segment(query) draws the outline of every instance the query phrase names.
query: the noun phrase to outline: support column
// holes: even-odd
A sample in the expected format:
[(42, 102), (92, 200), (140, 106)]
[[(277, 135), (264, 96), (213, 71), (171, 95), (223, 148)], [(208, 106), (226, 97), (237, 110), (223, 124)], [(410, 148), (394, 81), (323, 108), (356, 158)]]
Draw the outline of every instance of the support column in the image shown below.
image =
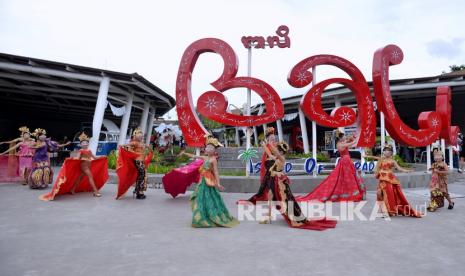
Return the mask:
[(302, 135), (303, 145), (304, 149), (304, 153), (308, 153), (310, 152), (309, 147), (308, 134), (306, 124), (306, 119), (304, 114), (299, 105), (298, 111), (299, 115), (300, 127)]
[(280, 119), (276, 121), (277, 126), (278, 138), (279, 141), (283, 141), (283, 132), (281, 119)]
[(239, 131), (237, 126), (236, 128), (235, 126), (235, 142), (237, 147), (241, 147), (240, 146)]
[(152, 108), (152, 112), (150, 116), (149, 115), (149, 120), (147, 124), (148, 128), (147, 131), (146, 144), (150, 144), (150, 141), (153, 129), (154, 122), (155, 118), (155, 114), (156, 110), (155, 108)]
[(127, 98), (127, 102), (125, 106), (126, 113), (123, 116), (120, 127), (120, 134), (118, 142), (118, 146), (125, 144), (127, 136), (129, 122), (131, 114), (133, 101), (134, 97), (134, 93), (132, 91), (131, 93)]
[[(251, 114), (251, 89), (248, 88), (247, 91), (247, 100), (246, 111), (245, 115), (250, 116)], [(252, 52), (252, 47), (249, 47), (248, 50), (248, 77), (251, 77), (251, 72)], [(248, 136), (248, 131), (247, 129), (245, 134), (246, 138), (246, 149), (249, 149), (251, 146), (251, 138), (249, 134)], [(246, 174), (248, 177), (248, 172), (247, 167), (246, 165)]]
[(96, 105), (93, 119), (92, 130), (92, 137), (90, 141), (89, 148), (93, 153), (97, 154), (98, 141), (100, 136), (101, 128), (103, 121), (105, 110), (108, 103), (107, 102), (108, 90), (109, 92), (110, 78), (108, 77), (103, 77), (100, 83), (99, 91), (98, 93)]
[[(316, 166), (317, 169), (318, 168), (317, 155), (317, 127), (316, 122), (312, 121), (312, 157), (314, 158)], [(313, 75), (312, 82), (312, 87), (315, 85), (316, 81), (316, 66), (315, 66), (313, 67), (312, 68), (312, 77)], [(313, 171), (313, 175), (316, 176), (318, 176), (317, 175), (318, 170), (316, 169)]]
[(147, 122), (150, 105), (150, 104), (146, 99), (144, 102), (144, 109), (142, 113), (141, 119), (139, 125), (143, 134), (147, 133), (146, 132)]
[(381, 152), (382, 154), (385, 144), (386, 140), (385, 133), (385, 117), (383, 112), (380, 112), (380, 119), (381, 137)]
[[(317, 126), (315, 122), (313, 120), (312, 123), (312, 156), (314, 159), (317, 165), (318, 161), (317, 163)], [(313, 171), (313, 175), (316, 176), (318, 170), (316, 169)]]
[(449, 169), (452, 170), (454, 169), (453, 164), (453, 150), (452, 146), (450, 146), (448, 147), (449, 151)]
[(253, 127), (254, 135), (254, 143), (255, 147), (258, 147), (259, 146), (258, 141), (258, 135), (256, 126)]
[(426, 150), (427, 172), (429, 172), (429, 170), (431, 167), (431, 145), (427, 145)]
[(445, 143), (445, 139), (441, 139), (440, 141), (441, 145), (441, 150), (444, 156), (443, 157), (445, 160), (446, 148)]

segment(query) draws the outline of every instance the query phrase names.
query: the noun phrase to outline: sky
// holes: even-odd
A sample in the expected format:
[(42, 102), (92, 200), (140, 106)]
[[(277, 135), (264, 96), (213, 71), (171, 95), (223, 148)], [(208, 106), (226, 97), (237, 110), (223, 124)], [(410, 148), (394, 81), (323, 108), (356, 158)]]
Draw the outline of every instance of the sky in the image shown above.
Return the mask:
[[(373, 52), (387, 44), (395, 44), (404, 51), (404, 61), (399, 65), (390, 68), (391, 79), (433, 76), (449, 69), (452, 64), (465, 64), (464, 2), (459, 0), (439, 1), (386, 1), (364, 0), (339, 1), (283, 0), (255, 1), (251, 0), (218, 1), (148, 1), (82, 0), (78, 1), (56, 0), (0, 0), (0, 52), (128, 73), (137, 72), (169, 94), (175, 96), (175, 85), (180, 59), (185, 49), (193, 42), (199, 39), (209, 37), (219, 38), (231, 45), (239, 59), (239, 76), (247, 76), (247, 51), (241, 43), (241, 36), (272, 36), (280, 25), (287, 25), (290, 30), (291, 47), (286, 49), (272, 48), (252, 50), (252, 76), (268, 82), (282, 98), (302, 94), (306, 89), (296, 89), (287, 84), (287, 76), (291, 68), (304, 58), (319, 54), (331, 54), (340, 56), (354, 63), (370, 82)], [(221, 75), (223, 67), (221, 58), (215, 54), (202, 54), (193, 72), (192, 92), (195, 105), (198, 97), (206, 91), (212, 90), (211, 83)], [(327, 66), (318, 66), (316, 76), (317, 82), (332, 77), (348, 77), (341, 70)], [(238, 88), (226, 91), (229, 102), (241, 108), (245, 103), (246, 90)], [(252, 98), (252, 104), (263, 102), (256, 94)], [(176, 115), (173, 109), (167, 116), (175, 119)]]

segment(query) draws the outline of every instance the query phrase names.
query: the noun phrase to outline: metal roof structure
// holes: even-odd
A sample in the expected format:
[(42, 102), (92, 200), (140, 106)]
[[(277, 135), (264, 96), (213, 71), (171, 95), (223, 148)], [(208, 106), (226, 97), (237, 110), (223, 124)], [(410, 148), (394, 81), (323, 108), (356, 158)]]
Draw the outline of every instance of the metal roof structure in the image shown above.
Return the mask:
[[(140, 116), (144, 107), (144, 101), (148, 101), (155, 112), (155, 117), (161, 116), (175, 106), (175, 101), (172, 97), (137, 73), (129, 74), (51, 61), (0, 53), (0, 105), (3, 110), (14, 111), (35, 111), (42, 110), (63, 118), (76, 119), (93, 115), (99, 89), (99, 83), (103, 77), (110, 77), (110, 85), (107, 100), (115, 106), (126, 104), (128, 95), (134, 92), (134, 98), (132, 106), (134, 110), (132, 116)], [(106, 119), (114, 117), (108, 108), (105, 114)]]
[(84, 124), (92, 121), (92, 138), (90, 144), (90, 149), (96, 152), (99, 134), (104, 126), (103, 119), (109, 120), (118, 125), (120, 130), (118, 144), (124, 144), (129, 128), (140, 127), (146, 138), (149, 142), (154, 119), (163, 115), (175, 106), (175, 101), (172, 97), (137, 73), (130, 74), (33, 58), (0, 53), (0, 132), (2, 136), (11, 137), (16, 134), (18, 125), (27, 125), (33, 129), (37, 127), (43, 127), (50, 128), (52, 135), (62, 135), (74, 133), (80, 130)]

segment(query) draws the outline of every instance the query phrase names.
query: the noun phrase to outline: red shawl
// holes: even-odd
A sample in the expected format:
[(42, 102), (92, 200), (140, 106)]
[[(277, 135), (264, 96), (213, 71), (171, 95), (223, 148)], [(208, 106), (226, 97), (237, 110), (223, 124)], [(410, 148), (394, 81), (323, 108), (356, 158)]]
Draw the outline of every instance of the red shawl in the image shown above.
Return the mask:
[[(64, 163), (60, 171), (52, 189), (49, 193), (40, 196), (40, 200), (49, 201), (53, 200), (56, 196), (70, 193), (74, 185), (81, 174), (82, 173), (80, 165), (82, 161), (77, 159), (67, 158)], [(91, 172), (93, 176), (96, 187), (99, 191), (109, 178), (108, 171), (107, 157), (102, 157), (91, 161)], [(76, 187), (75, 192), (92, 192), (93, 190), (89, 182), (88, 177), (84, 176)]]
[(186, 192), (187, 187), (191, 185), (192, 183), (196, 183), (200, 181), (200, 175), (199, 168), (203, 165), (204, 161), (201, 159), (197, 159), (197, 160), (179, 168), (176, 168), (171, 171), (163, 176), (162, 180), (165, 192), (169, 194), (174, 198), (178, 195)]

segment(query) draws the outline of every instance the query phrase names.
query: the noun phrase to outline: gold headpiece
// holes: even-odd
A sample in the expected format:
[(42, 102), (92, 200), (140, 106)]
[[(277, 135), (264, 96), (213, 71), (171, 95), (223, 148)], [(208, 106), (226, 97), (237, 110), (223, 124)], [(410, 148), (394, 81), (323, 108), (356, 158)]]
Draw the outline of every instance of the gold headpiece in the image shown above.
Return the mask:
[(275, 130), (274, 127), (269, 127), (267, 128), (266, 128), (265, 132), (265, 136), (267, 136), (271, 134), (275, 134)]
[(39, 137), (41, 135), (46, 135), (46, 130), (41, 128), (37, 128), (32, 135), (36, 137)]
[(22, 134), (26, 133), (30, 133), (29, 127), (28, 129), (26, 126), (22, 126), (24, 127), (20, 127), (19, 130), (21, 133)]
[(287, 153), (289, 149), (289, 145), (286, 142), (282, 141), (280, 142), (279, 142), (277, 146), (278, 147), (278, 151), (279, 150), (285, 153), (285, 154)]
[(393, 151), (393, 147), (391, 145), (387, 144), (384, 146), (383, 152), (384, 150), (388, 150)]
[(79, 137), (80, 142), (85, 141), (89, 141), (90, 139), (83, 131)]
[(339, 138), (340, 138), (346, 134), (338, 129), (336, 129), (335, 132), (336, 137)]
[(137, 134), (142, 134), (142, 129), (141, 131), (140, 127), (137, 127), (133, 132), (133, 136)]
[(209, 145), (208, 144), (215, 146), (213, 147), (220, 147), (224, 146), (213, 136), (214, 135), (208, 134), (206, 135), (205, 136), (205, 145)]

